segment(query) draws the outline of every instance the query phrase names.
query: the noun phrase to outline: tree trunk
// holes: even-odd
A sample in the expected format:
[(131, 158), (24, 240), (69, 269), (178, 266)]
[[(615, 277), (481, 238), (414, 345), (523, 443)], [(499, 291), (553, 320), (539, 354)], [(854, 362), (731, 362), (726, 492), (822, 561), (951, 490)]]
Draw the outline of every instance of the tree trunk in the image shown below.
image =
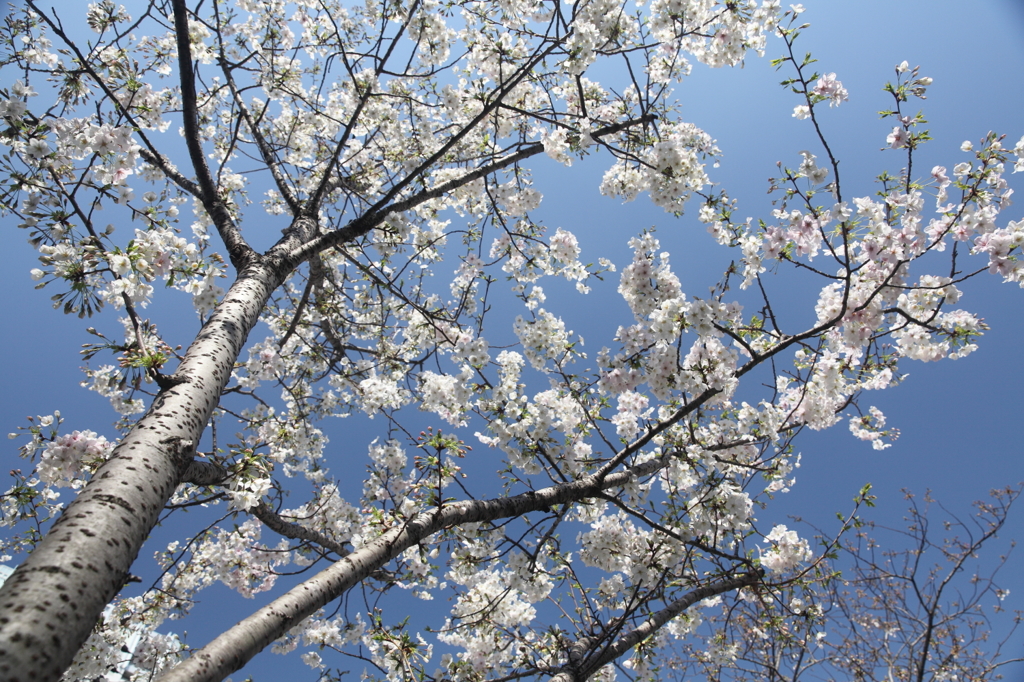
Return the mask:
[(124, 586), (130, 567), (194, 455), (195, 448), (219, 400), (248, 335), (272, 292), (281, 284), (286, 267), (268, 265), (269, 259), (253, 259), (240, 275), (189, 348), (184, 359), (146, 413), (116, 447), (109, 458), (30, 555), (0, 589), (0, 678), (8, 682), (38, 682), (58, 679), (89, 635), (106, 605)]

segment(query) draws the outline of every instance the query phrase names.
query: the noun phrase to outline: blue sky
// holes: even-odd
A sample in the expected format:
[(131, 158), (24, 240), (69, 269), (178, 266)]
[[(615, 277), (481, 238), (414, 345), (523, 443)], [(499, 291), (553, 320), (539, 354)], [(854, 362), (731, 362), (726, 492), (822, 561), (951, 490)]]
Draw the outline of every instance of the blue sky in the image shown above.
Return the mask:
[[(881, 87), (904, 59), (935, 80), (921, 106), (935, 140), (925, 146), (915, 166), (924, 173), (935, 164), (951, 166), (964, 158), (959, 143), (980, 138), (990, 130), (1002, 132), (1014, 143), (1024, 131), (1024, 3), (1019, 0), (980, 0), (970, 3), (931, 0), (808, 0), (803, 18), (812, 24), (797, 43), (819, 60), (818, 71), (836, 73), (851, 95), (839, 109), (823, 109), (821, 122), (841, 164), (847, 197), (873, 194), (872, 178), (882, 170), (899, 171), (903, 157), (880, 150), (891, 127), (875, 113), (891, 104)], [(880, 453), (852, 438), (843, 424), (824, 432), (803, 434), (796, 447), (805, 455), (793, 492), (776, 500), (770, 516), (797, 515), (823, 523), (848, 507), (861, 485), (870, 481), (880, 499), (874, 517), (897, 524), (904, 508), (899, 489), (929, 490), (951, 510), (967, 514), (969, 501), (985, 496), (989, 489), (1024, 480), (1020, 431), (1024, 415), (1024, 365), (1021, 361), (1024, 333), (1024, 292), (987, 275), (967, 284), (961, 305), (985, 318), (991, 327), (974, 355), (954, 362), (904, 364), (905, 384), (871, 397), (903, 434), (893, 447)], [(35, 291), (27, 272), (36, 264), (24, 234), (5, 219), (0, 235), (9, 262), (0, 271), (5, 323), (0, 332), (8, 362), (0, 382), (0, 410), (5, 432), (24, 424), (24, 417), (62, 410), (68, 430), (89, 428), (113, 437), (108, 401), (79, 387), (80, 345), (90, 340), (81, 321), (50, 309), (48, 291)], [(782, 53), (781, 41), (770, 40), (765, 60), (749, 59), (743, 69), (713, 71), (698, 66), (678, 91), (683, 118), (699, 125), (716, 138), (725, 158), (711, 176), (740, 201), (739, 215), (768, 216), (771, 206), (765, 192), (777, 160), (794, 167), (803, 148), (819, 154), (809, 123), (790, 116), (797, 100), (776, 83), (788, 74), (776, 74), (766, 60)], [(566, 169), (545, 159), (535, 162), (536, 186), (546, 197), (537, 217), (553, 228), (563, 226), (579, 235), (586, 261), (605, 255), (621, 266), (628, 262), (627, 240), (641, 230), (654, 226), (688, 293), (705, 294), (733, 254), (716, 245), (692, 213), (675, 220), (642, 197), (627, 205), (600, 196), (596, 188), (609, 159), (599, 157)], [(596, 352), (627, 317), (627, 306), (614, 295), (615, 282), (574, 303), (566, 324), (588, 338), (588, 350)], [(232, 622), (263, 601), (242, 600), (218, 589), (224, 600), (206, 626), (188, 625), (192, 644), (202, 644), (220, 620)], [(180, 341), (188, 341), (198, 323), (185, 296), (166, 296), (157, 304), (170, 303)], [(1002, 583), (1012, 591), (1005, 605), (1010, 609), (1024, 607), (1024, 578), (1016, 571), (1006, 574)], [(779, 294), (795, 302), (812, 302), (818, 293), (782, 281)], [(9, 441), (0, 455), (4, 470), (20, 467), (16, 441)], [(1024, 538), (1024, 510), (1019, 510), (1002, 536)], [(284, 669), (278, 657), (265, 654), (257, 661), (266, 676)], [(1024, 218), (1024, 201), (1001, 216), (1004, 220)], [(353, 437), (335, 426), (327, 432), (337, 442)], [(366, 425), (366, 443), (383, 423)], [(556, 288), (551, 288), (548, 307), (557, 309)], [(1024, 193), (1020, 174), (1010, 180)]]

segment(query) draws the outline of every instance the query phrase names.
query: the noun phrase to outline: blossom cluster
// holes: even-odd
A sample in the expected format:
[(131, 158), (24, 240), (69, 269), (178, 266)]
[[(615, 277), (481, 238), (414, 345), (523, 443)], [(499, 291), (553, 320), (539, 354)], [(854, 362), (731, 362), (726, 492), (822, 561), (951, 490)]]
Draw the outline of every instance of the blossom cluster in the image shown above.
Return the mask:
[(770, 548), (761, 555), (761, 565), (774, 573), (779, 573), (792, 570), (810, 559), (812, 555), (807, 540), (799, 538), (797, 533), (780, 524), (774, 527), (770, 533), (766, 536), (764, 541), (771, 544)]
[(709, 135), (692, 124), (681, 123), (662, 129), (659, 142), (644, 151), (640, 164), (622, 160), (606, 172), (600, 187), (602, 194), (621, 198), (625, 201), (633, 201), (641, 192), (648, 191), (653, 202), (668, 212), (678, 214), (693, 193), (700, 191), (711, 182), (705, 170), (704, 160), (718, 156), (720, 152)]
[(46, 444), (41, 454), (36, 470), (43, 484), (81, 488), (84, 484), (83, 474), (93, 472), (108, 457), (114, 445), (92, 431), (74, 431), (69, 434), (60, 436)]

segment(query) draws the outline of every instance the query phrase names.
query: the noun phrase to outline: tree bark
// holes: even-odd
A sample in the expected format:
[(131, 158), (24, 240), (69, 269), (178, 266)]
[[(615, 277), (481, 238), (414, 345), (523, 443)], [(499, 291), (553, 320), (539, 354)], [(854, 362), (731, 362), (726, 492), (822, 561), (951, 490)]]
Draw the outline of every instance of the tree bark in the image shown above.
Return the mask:
[[(624, 485), (637, 477), (646, 476), (666, 465), (668, 458), (658, 458), (624, 471), (605, 475), (596, 473), (581, 479), (509, 497), (462, 501), (418, 514), (403, 524), (394, 527), (368, 544), (356, 550), (230, 628), (184, 661), (160, 676), (158, 682), (217, 682), (244, 666), (250, 659), (297, 624), (340, 596), (409, 547), (442, 530), (462, 524), (484, 522), (513, 517), (593, 497), (600, 491)], [(705, 597), (749, 584), (760, 576), (748, 573), (736, 578), (725, 579), (705, 588), (698, 588), (670, 607), (677, 609), (667, 616), (662, 615), (666, 621), (691, 604)]]
[(27, 559), (0, 588), (0, 679), (10, 682), (58, 680), (92, 630), (107, 603), (121, 590), (141, 547), (193, 459), (195, 449), (229, 379), (244, 342), (272, 292), (281, 284), (283, 268), (261, 260), (252, 263), (241, 273), (207, 323), (201, 329), (167, 387), (160, 391), (144, 417), (132, 428)]

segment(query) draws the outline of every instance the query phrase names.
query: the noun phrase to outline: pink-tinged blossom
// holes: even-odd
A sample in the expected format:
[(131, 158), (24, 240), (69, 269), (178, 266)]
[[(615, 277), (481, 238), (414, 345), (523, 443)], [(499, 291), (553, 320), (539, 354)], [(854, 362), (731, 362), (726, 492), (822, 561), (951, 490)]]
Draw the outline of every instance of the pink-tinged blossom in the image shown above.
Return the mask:
[(848, 100), (848, 92), (843, 86), (841, 81), (837, 80), (835, 72), (821, 76), (811, 92), (826, 99), (830, 100), (830, 106), (837, 106)]
[(940, 208), (948, 199), (948, 188), (951, 183), (950, 177), (946, 174), (947, 170), (945, 166), (934, 166), (931, 172), (932, 178), (938, 183), (936, 197), (936, 205)]
[(110, 177), (110, 184), (117, 186), (123, 184), (127, 177), (131, 175), (133, 171), (126, 168), (117, 168)]
[(787, 231), (780, 227), (775, 226), (767, 228), (765, 234), (763, 249), (764, 258), (776, 260), (780, 258), (784, 249), (789, 242)]
[(890, 146), (890, 148), (897, 149), (905, 146), (909, 138), (909, 133), (903, 126), (898, 126), (893, 128), (892, 132), (887, 136), (886, 141)]
[(48, 443), (42, 453), (37, 469), (40, 480), (49, 485), (79, 488), (86, 482), (82, 478), (83, 473), (94, 471), (109, 455), (113, 447), (103, 436), (98, 436), (94, 431), (75, 431), (69, 434), (63, 435)]
[(821, 222), (814, 216), (808, 214), (802, 216), (790, 229), (791, 240), (796, 246), (796, 256), (807, 256), (810, 261), (817, 255), (822, 242), (820, 227)]
[[(570, 372), (565, 363), (581, 354), (565, 325), (575, 311), (547, 312), (539, 306), (563, 299), (542, 277), (561, 276), (583, 290), (592, 268), (580, 262), (580, 243), (567, 230), (550, 231), (526, 217), (542, 201), (523, 166), (469, 181), (466, 172), (538, 147), (515, 147), (520, 136), (533, 134), (550, 157), (565, 163), (604, 126), (618, 121), (624, 128), (598, 137), (619, 152), (600, 189), (628, 200), (643, 192), (672, 214), (710, 182), (704, 166), (719, 153), (712, 139), (694, 126), (662, 117), (655, 125), (624, 122), (641, 110), (659, 111), (660, 85), (688, 71), (688, 56), (714, 66), (735, 63), (777, 26), (778, 1), (743, 0), (735, 12), (698, 0), (650, 0), (651, 21), (641, 25), (612, 0), (579, 3), (564, 61), (537, 62), (526, 79), (508, 80), (534, 53), (532, 28), (551, 8), (534, 0), (502, 2), (500, 27), (485, 12), (463, 15), (455, 37), (431, 0), (400, 16), (423, 78), (382, 78), (367, 69), (312, 93), (302, 73), (328, 27), (314, 18), (316, 3), (298, 3), (295, 19), (281, 19), (267, 3), (239, 0), (255, 20), (229, 27), (256, 52), (252, 104), (273, 113), (261, 122), (282, 158), (281, 172), (303, 169), (289, 186), (306, 198), (326, 172), (318, 151), (359, 110), (320, 228), (408, 175), (414, 181), (393, 198), (407, 209), (387, 215), (365, 239), (322, 251), (271, 296), (235, 288), (271, 331), (264, 341), (252, 340), (249, 359), (223, 358), (234, 369), (228, 390), (256, 391), (263, 380), (283, 389), (280, 399), (243, 411), (242, 455), (227, 486), (233, 510), (284, 500), (286, 478), (305, 475), (313, 492), (282, 516), (359, 550), (421, 511), (450, 507), (453, 464), (440, 477), (396, 440), (371, 444), (361, 500), (344, 501), (332, 481), (353, 467), (329, 472), (320, 417), (386, 411), (390, 433), (411, 435), (401, 409), (414, 405), (460, 427), (477, 420), (479, 441), (496, 448), (465, 468), (498, 472), (498, 483), (580, 480), (614, 458), (616, 438), (644, 442), (620, 467), (614, 495), (631, 509), (650, 509), (671, 532), (654, 531), (601, 499), (567, 501), (559, 524), (565, 553), (537, 538), (512, 541), (492, 523), (458, 523), (387, 558), (398, 587), (424, 599), (447, 586), (454, 609), (439, 638), (459, 651), (442, 656), (438, 679), (505, 674), (513, 665), (554, 669), (565, 664), (561, 637), (535, 623), (539, 600), (594, 596), (608, 612), (632, 609), (674, 579), (686, 582), (702, 570), (688, 541), (694, 537), (749, 557), (754, 509), (768, 496), (789, 491), (799, 459), (784, 452), (796, 430), (832, 427), (864, 390), (888, 388), (900, 360), (954, 358), (971, 352), (984, 323), (966, 311), (948, 311), (961, 295), (948, 276), (909, 280), (913, 260), (952, 234), (998, 275), (1020, 282), (1024, 227), (994, 222), (1011, 195), (1002, 174), (1012, 155), (991, 137), (976, 161), (932, 169), (941, 215), (929, 222), (917, 190), (837, 203), (839, 191), (811, 152), (802, 152), (798, 181), (767, 221), (732, 222), (737, 204), (716, 191), (699, 213), (717, 243), (742, 254), (743, 288), (759, 280), (768, 258), (810, 262), (827, 283), (814, 306), (820, 328), (777, 329), (768, 298), (748, 317), (725, 297), (735, 278), (702, 299), (687, 295), (652, 234), (635, 237), (617, 290), (630, 309), (592, 368)], [(96, 119), (47, 118), (49, 130), (11, 141), (12, 159), (38, 173), (51, 161), (120, 216), (138, 191), (134, 236), (109, 230), (85, 243), (71, 218), (47, 225), (62, 205), (59, 183), (37, 182), (24, 192), (23, 227), (44, 234), (34, 278), (51, 287), (70, 281), (115, 306), (148, 301), (156, 283), (190, 294), (203, 315), (221, 300), (223, 261), (211, 258), (213, 222), (197, 200), (186, 219), (162, 171), (141, 161), (133, 129), (166, 127), (161, 112), (181, 109), (176, 94), (143, 85), (117, 91), (110, 105), (132, 115), (133, 128), (92, 124)], [(260, 524), (250, 520), (232, 531), (214, 528), (168, 553), (165, 597), (186, 605), (197, 590), (221, 580), (248, 595), (271, 586), (279, 564), (305, 568), (321, 556), (286, 541), (275, 548), (260, 544)], [(379, 624), (314, 616), (282, 637), (278, 649), (361, 647), (387, 677), (416, 675), (425, 644), (410, 634), (408, 655)], [(242, 211), (247, 177), (222, 165), (253, 139), (227, 135), (237, 101), (215, 96), (203, 99), (204, 140), (230, 212)], [(637, 38), (651, 41), (647, 75), (659, 88), (606, 88), (576, 73), (601, 56), (633, 49)], [(77, 481), (107, 455), (87, 456), (55, 432), (32, 442), (40, 478)], [(808, 544), (784, 526), (776, 526), (761, 545), (761, 565), (776, 574), (811, 558)], [(108, 396), (122, 414), (142, 409), (122, 366), (87, 370), (92, 389)], [(506, 278), (522, 313), (510, 334), (489, 314), (488, 336), (501, 351), (492, 363), (482, 310)], [(819, 104), (841, 105), (849, 95), (833, 72), (814, 82), (792, 116), (806, 120)], [(741, 377), (764, 377), (767, 362), (796, 361), (754, 407), (734, 397)], [(849, 423), (854, 436), (884, 447), (884, 416), (874, 408)], [(594, 591), (563, 578), (573, 558), (609, 572)], [(214, 59), (211, 27), (193, 20), (190, 35), (198, 62)], [(703, 659), (722, 665), (735, 661), (738, 647), (723, 636), (709, 640)], [(156, 73), (169, 73), (174, 35), (147, 42)], [(23, 117), (30, 88), (16, 86), (0, 114)], [(352, 37), (352, 18), (367, 16), (354, 6), (332, 13), (336, 30)], [(701, 620), (697, 608), (675, 619), (670, 632), (689, 635)], [(273, 216), (290, 212), (280, 191), (269, 190), (264, 205)], [(950, 176), (977, 190), (946, 206)], [(648, 677), (650, 658), (640, 652), (624, 666)], [(890, 145), (913, 144), (905, 117)], [(146, 618), (164, 607), (141, 603), (126, 616)], [(529, 128), (532, 115), (547, 111), (549, 128)], [(446, 64), (454, 40), (471, 53)], [(173, 654), (174, 642), (153, 639), (152, 649)], [(196, 492), (183, 485), (172, 501), (185, 503)], [(96, 52), (108, 65), (117, 51), (100, 47)], [(1012, 151), (1024, 170), (1024, 138)], [(307, 652), (305, 662), (323, 668), (320, 653)], [(497, 233), (488, 257), (482, 234)], [(218, 319), (240, 321), (227, 305)], [(578, 142), (559, 124), (579, 126)], [(589, 526), (573, 542), (571, 524)], [(676, 260), (690, 271), (692, 252)]]
[(642, 380), (642, 375), (634, 369), (629, 369), (622, 367), (617, 367), (602, 373), (598, 384), (601, 391), (605, 393), (618, 394), (634, 389)]

